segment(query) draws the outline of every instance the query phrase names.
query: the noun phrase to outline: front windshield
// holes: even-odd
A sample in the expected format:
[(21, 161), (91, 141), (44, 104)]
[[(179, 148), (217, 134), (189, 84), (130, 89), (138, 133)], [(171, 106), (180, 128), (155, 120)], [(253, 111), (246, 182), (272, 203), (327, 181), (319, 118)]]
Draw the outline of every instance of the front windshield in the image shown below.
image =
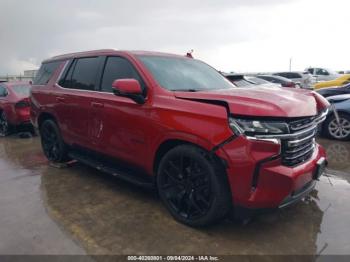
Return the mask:
[(31, 86), (29, 85), (16, 85), (12, 87), (12, 91), (18, 95), (25, 96), (29, 96), (30, 94), (30, 90)]
[(138, 57), (151, 73), (158, 83), (160, 85), (164, 88), (173, 91), (198, 91), (233, 88), (236, 87), (217, 71), (208, 65), (200, 61), (189, 58), (154, 56), (138, 56)]

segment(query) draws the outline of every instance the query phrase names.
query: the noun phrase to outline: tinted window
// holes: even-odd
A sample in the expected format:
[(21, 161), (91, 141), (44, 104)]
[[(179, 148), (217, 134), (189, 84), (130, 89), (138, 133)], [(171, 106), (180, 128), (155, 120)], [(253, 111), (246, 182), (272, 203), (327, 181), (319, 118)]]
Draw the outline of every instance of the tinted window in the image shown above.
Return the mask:
[(217, 71), (208, 65), (200, 61), (194, 59), (178, 57), (147, 56), (139, 56), (139, 58), (142, 62), (152, 74), (160, 86), (171, 91), (192, 91), (209, 90), (235, 88), (235, 86)]
[(0, 97), (3, 97), (7, 96), (7, 91), (5, 87), (4, 86), (0, 86)]
[(101, 86), (101, 90), (104, 91), (108, 92), (112, 92), (112, 84), (114, 80), (119, 79), (123, 79), (130, 78), (138, 80), (143, 88), (144, 88), (144, 86), (140, 77), (137, 72), (132, 65), (127, 59), (120, 57), (109, 57), (107, 60), (104, 71)]
[(275, 74), (277, 75), (288, 78), (289, 79), (293, 79), (302, 78), (302, 76), (298, 73), (288, 72), (284, 72), (283, 73), (279, 73)]
[(54, 62), (50, 62), (42, 64), (34, 79), (33, 84), (36, 85), (46, 85), (49, 81), (55, 71), (61, 62), (62, 61), (56, 61)]
[(289, 74), (287, 73), (277, 73), (275, 74), (283, 77), (289, 77), (287, 75)]
[(329, 75), (328, 71), (327, 71), (324, 69), (319, 68), (317, 69), (316, 70), (316, 75)]
[(80, 58), (73, 62), (64, 80), (59, 83), (64, 87), (74, 89), (89, 90), (95, 90), (96, 75), (97, 73), (99, 63), (98, 62), (99, 60), (97, 56), (92, 58)]
[(74, 62), (70, 61), (69, 64), (69, 65), (65, 70), (62, 77), (59, 81), (59, 85), (66, 88), (70, 88), (71, 83), (72, 75), (76, 62), (76, 60), (72, 61)]

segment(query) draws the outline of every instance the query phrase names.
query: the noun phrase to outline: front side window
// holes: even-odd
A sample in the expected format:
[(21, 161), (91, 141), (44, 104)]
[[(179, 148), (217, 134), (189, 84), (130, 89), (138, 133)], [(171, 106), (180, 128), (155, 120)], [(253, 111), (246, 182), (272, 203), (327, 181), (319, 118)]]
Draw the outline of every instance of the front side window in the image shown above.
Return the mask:
[(329, 73), (324, 69), (318, 68), (316, 71), (316, 75), (329, 75)]
[(43, 63), (40, 68), (35, 77), (33, 83), (35, 85), (46, 85), (49, 81), (55, 71), (61, 62), (62, 61), (55, 61), (53, 62)]
[(141, 78), (133, 66), (127, 59), (120, 57), (108, 57), (106, 62), (101, 85), (101, 91), (108, 92), (112, 92), (112, 84), (114, 80), (121, 79), (135, 79), (139, 81), (142, 88), (145, 89), (143, 82)]
[(60, 85), (66, 88), (85, 90), (95, 90), (96, 82), (96, 75), (98, 70), (99, 62), (98, 57), (91, 57), (87, 58), (81, 58), (77, 59), (72, 63), (68, 72), (64, 80), (60, 81)]
[(213, 68), (202, 62), (194, 59), (178, 57), (151, 56), (145, 55), (143, 56), (137, 56), (145, 66), (151, 73), (160, 86), (171, 91), (199, 91), (236, 88), (233, 84)]

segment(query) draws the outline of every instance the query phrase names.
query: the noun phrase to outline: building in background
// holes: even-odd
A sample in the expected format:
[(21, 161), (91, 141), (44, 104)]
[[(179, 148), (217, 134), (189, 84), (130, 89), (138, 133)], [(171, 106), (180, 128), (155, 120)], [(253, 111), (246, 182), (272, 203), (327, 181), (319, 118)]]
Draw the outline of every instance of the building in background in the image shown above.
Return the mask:
[(37, 72), (37, 70), (26, 70), (22, 73), (24, 74), (16, 75), (0, 75), (0, 82), (4, 82), (19, 81), (33, 81), (34, 78)]

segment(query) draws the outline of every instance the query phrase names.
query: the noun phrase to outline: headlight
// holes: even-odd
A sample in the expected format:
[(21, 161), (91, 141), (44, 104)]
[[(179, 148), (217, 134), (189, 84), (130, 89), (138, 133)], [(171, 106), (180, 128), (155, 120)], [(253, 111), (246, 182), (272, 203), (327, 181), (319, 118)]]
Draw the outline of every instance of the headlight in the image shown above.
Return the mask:
[(240, 134), (244, 134), (248, 136), (265, 135), (289, 134), (289, 129), (288, 124), (284, 122), (274, 121), (251, 120), (247, 119), (243, 119), (229, 118), (229, 124), (234, 133), (239, 135)]

